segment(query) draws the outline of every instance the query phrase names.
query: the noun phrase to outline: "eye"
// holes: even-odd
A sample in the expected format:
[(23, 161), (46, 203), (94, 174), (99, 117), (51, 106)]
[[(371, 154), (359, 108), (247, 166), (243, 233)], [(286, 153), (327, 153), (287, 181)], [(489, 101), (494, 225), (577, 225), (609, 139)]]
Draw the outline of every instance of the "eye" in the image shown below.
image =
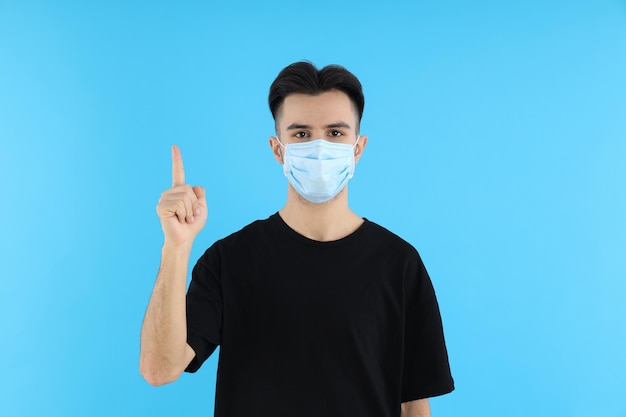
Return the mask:
[(308, 133), (304, 131), (302, 131), (295, 133), (294, 137), (295, 136), (297, 138), (303, 138), (309, 135), (308, 134)]
[(343, 133), (337, 130), (333, 130), (330, 132), (330, 136), (335, 137), (339, 137), (343, 135)]

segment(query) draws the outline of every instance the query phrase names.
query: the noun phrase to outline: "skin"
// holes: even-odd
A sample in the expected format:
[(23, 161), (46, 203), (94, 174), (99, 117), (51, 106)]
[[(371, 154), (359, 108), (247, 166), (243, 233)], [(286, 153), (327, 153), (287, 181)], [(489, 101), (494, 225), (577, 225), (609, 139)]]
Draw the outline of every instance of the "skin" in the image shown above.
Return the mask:
[(161, 263), (151, 298), (144, 319), (141, 332), (140, 363), (140, 373), (152, 385), (162, 385), (176, 380), (195, 356), (193, 349), (187, 344), (186, 319), (186, 279), (192, 242), (206, 223), (208, 211), (204, 188), (198, 186), (192, 187), (186, 184), (181, 153), (177, 146), (172, 146), (172, 188), (163, 192), (157, 206), (157, 211), (164, 234), (164, 243), (162, 249)]
[[(198, 186), (192, 187), (186, 184), (182, 157), (178, 147), (172, 146), (172, 188), (163, 192), (157, 206), (157, 211), (164, 234), (161, 262), (154, 288), (145, 316), (141, 331), (140, 372), (149, 383), (156, 386), (176, 381), (195, 356), (193, 349), (187, 344), (185, 300), (186, 294), (186, 279), (193, 241), (206, 223), (208, 212), (205, 189)], [(284, 145), (321, 138), (331, 141), (354, 144), (355, 162), (358, 163), (367, 144), (367, 136), (358, 136), (358, 119), (349, 97), (343, 92), (332, 90), (318, 95), (293, 94), (286, 97), (276, 122), (277, 135), (269, 138), (270, 149), (278, 163), (283, 164)], [(319, 241), (331, 241), (340, 239), (352, 233), (362, 225), (363, 220), (348, 207), (348, 186), (328, 202), (317, 204), (311, 203), (304, 199), (288, 184), (286, 203), (279, 212), (282, 219), (294, 230), (304, 236)], [(430, 412), (427, 398), (401, 404), (402, 417), (429, 417)]]

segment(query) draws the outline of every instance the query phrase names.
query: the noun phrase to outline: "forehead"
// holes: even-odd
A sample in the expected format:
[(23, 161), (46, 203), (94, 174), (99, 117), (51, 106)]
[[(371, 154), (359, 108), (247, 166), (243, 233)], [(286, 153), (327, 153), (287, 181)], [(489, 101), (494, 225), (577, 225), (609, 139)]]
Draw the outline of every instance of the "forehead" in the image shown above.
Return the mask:
[(281, 110), (281, 121), (288, 124), (293, 122), (322, 123), (332, 120), (334, 121), (338, 119), (347, 120), (357, 117), (352, 103), (347, 94), (337, 90), (332, 90), (317, 95), (303, 94), (300, 93), (288, 95), (284, 100)]

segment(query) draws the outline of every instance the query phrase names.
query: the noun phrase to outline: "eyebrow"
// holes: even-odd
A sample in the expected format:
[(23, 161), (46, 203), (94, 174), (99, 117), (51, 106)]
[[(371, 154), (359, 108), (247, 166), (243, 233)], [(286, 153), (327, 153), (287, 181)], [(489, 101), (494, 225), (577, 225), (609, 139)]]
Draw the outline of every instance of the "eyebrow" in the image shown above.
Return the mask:
[[(344, 122), (339, 121), (339, 122), (329, 124), (325, 126), (326, 129), (335, 128), (341, 128), (350, 129), (351, 127), (350, 125)], [(293, 123), (287, 127), (287, 130), (308, 129), (313, 128), (309, 125)]]

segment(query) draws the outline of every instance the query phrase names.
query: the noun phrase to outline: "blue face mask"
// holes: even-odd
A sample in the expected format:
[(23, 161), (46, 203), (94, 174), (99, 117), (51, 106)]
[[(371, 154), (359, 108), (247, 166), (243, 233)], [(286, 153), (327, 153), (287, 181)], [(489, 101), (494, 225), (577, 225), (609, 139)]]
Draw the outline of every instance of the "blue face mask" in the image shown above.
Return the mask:
[(335, 143), (320, 139), (299, 143), (284, 145), (279, 141), (285, 149), (283, 157), (283, 171), (293, 188), (304, 198), (313, 203), (323, 203), (335, 197), (346, 185), (350, 178), (354, 175), (355, 163), (354, 147), (360, 138), (358, 137), (354, 144)]

